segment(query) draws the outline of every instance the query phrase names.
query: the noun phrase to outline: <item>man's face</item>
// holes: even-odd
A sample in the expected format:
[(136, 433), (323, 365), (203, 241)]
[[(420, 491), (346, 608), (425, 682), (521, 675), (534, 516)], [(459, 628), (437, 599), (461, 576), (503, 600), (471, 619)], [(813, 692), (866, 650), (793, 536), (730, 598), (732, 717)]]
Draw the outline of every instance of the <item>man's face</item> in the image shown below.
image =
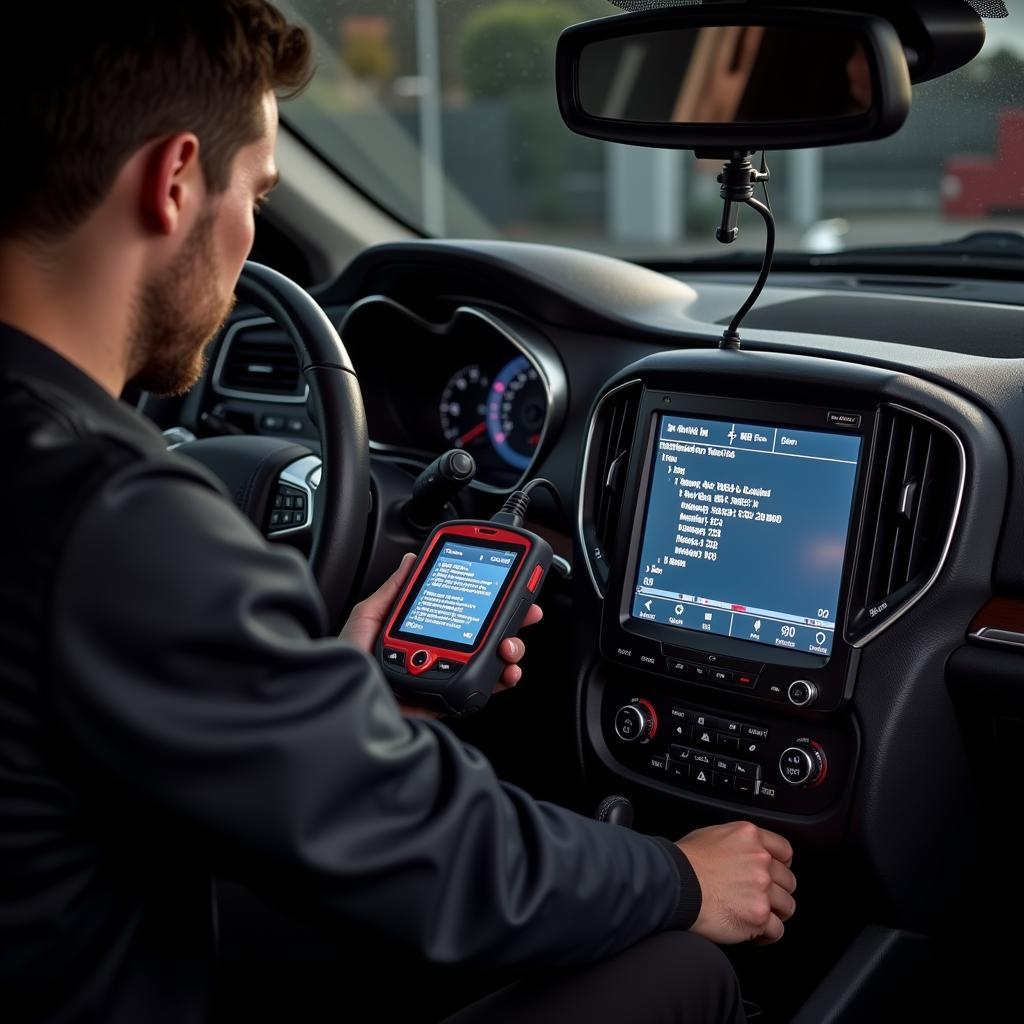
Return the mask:
[(234, 292), (241, 270), (251, 249), (255, 234), (254, 209), (278, 181), (274, 155), (277, 133), (277, 103), (269, 92), (264, 101), (264, 132), (259, 140), (242, 148), (236, 156), (227, 190), (209, 198), (170, 266), (142, 284), (136, 303), (132, 340), (133, 363), (132, 380), (138, 387), (159, 395), (185, 394), (198, 380), (203, 372), (205, 351), (234, 306)]

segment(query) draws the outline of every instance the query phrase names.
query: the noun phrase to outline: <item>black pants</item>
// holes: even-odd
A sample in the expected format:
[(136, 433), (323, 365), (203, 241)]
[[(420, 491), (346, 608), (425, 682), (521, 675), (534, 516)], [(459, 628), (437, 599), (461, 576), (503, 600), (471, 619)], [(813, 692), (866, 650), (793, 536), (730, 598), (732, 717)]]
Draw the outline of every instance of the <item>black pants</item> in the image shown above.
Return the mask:
[(666, 932), (643, 941), (612, 958), (581, 968), (522, 980), (488, 996), (446, 1019), (442, 1024), (562, 1024), (575, 1020), (596, 1024), (740, 1024), (745, 1020), (738, 981), (728, 958), (713, 943), (688, 933)]

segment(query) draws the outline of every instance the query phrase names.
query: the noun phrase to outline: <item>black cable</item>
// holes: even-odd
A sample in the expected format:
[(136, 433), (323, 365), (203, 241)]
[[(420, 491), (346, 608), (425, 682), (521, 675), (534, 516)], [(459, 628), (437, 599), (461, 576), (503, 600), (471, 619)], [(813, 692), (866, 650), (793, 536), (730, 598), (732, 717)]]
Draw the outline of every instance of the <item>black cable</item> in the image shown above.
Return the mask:
[(571, 528), (571, 524), (559, 492), (555, 486), (551, 481), (544, 478), (535, 478), (524, 486), (523, 492), (528, 495), (533, 490), (537, 488), (542, 488), (548, 493), (552, 500), (557, 513), (567, 528)]
[(755, 198), (750, 198), (745, 204), (757, 211), (765, 221), (766, 229), (766, 241), (765, 254), (760, 274), (750, 295), (733, 319), (723, 336), (720, 346), (727, 348), (738, 348), (740, 340), (738, 330), (740, 325), (761, 294), (766, 284), (771, 268), (775, 249), (776, 235), (774, 216), (768, 207)]
[(768, 188), (768, 180), (771, 175), (766, 163), (766, 151), (762, 149), (762, 158), (761, 162), (760, 173), (765, 176), (762, 180), (766, 203), (768, 209), (774, 216)]

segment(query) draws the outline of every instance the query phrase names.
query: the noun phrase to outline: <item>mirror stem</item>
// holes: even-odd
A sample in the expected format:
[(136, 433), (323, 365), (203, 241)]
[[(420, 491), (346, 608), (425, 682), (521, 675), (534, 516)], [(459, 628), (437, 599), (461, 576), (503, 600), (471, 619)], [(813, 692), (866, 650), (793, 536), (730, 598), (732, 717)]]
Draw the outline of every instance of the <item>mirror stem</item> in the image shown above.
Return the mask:
[(766, 229), (765, 255), (760, 273), (751, 294), (732, 320), (722, 337), (719, 347), (725, 349), (739, 350), (741, 342), (739, 331), (740, 325), (763, 291), (771, 270), (775, 247), (776, 231), (774, 217), (770, 209), (754, 197), (754, 189), (757, 183), (767, 181), (770, 176), (768, 170), (758, 171), (752, 166), (749, 153), (733, 155), (726, 163), (718, 180), (721, 184), (721, 197), (725, 204), (721, 226), (716, 231), (716, 239), (723, 244), (731, 244), (739, 235), (738, 221), (739, 205), (746, 205), (757, 211), (765, 221)]

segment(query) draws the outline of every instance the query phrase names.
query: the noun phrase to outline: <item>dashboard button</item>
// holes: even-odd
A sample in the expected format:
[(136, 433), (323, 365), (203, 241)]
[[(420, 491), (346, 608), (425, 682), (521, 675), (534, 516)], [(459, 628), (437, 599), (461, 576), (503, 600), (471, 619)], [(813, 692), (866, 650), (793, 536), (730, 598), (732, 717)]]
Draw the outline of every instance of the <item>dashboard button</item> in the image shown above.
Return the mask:
[(691, 771), (690, 781), (697, 785), (701, 786), (710, 787), (713, 779), (713, 773), (711, 769), (695, 766)]
[(714, 789), (723, 791), (732, 792), (734, 787), (734, 779), (732, 775), (728, 773), (719, 771), (714, 771), (713, 784)]
[(739, 741), (738, 746), (738, 752), (745, 758), (754, 758), (760, 756), (763, 752), (765, 748), (765, 744), (760, 741), (749, 739), (744, 739)]
[(693, 725), (697, 728), (713, 730), (718, 729), (719, 719), (713, 716), (702, 713), (694, 713)]
[(689, 664), (670, 657), (667, 662), (669, 672), (680, 677), (688, 679), (694, 679), (696, 678)]
[(737, 778), (744, 777), (744, 778), (757, 779), (760, 774), (760, 766), (756, 764), (743, 761), (736, 761), (734, 764), (734, 773)]
[(711, 770), (713, 760), (712, 755), (706, 752), (697, 750), (692, 750), (690, 760), (697, 767), (702, 767)]
[(714, 667), (712, 667), (710, 673), (710, 681), (717, 684), (731, 684), (734, 680), (734, 674), (731, 670)]
[(744, 724), (742, 728), (742, 737), (759, 740), (768, 740), (768, 728), (764, 726)]
[(739, 795), (748, 796), (753, 796), (756, 788), (756, 783), (754, 779), (747, 777), (736, 777), (734, 781), (734, 792)]
[(770, 683), (767, 687), (765, 693), (768, 698), (777, 701), (787, 701), (787, 696), (785, 687), (778, 683)]
[(721, 732), (730, 736), (739, 737), (742, 735), (742, 725), (738, 722), (720, 719), (718, 723), (718, 730)]
[(692, 742), (697, 746), (709, 749), (715, 747), (715, 733), (709, 729), (694, 725), (692, 733)]
[(675, 761), (670, 759), (668, 763), (668, 774), (674, 778), (681, 781), (689, 780), (692, 770), (689, 761)]
[(669, 761), (690, 763), (692, 752), (690, 748), (675, 745), (671, 745), (669, 752)]
[(736, 737), (723, 733), (718, 733), (716, 736), (716, 749), (721, 752), (734, 755), (739, 752), (740, 744), (740, 740)]
[(732, 772), (734, 763), (732, 759), (719, 756), (716, 755), (713, 760), (713, 767), (716, 771), (725, 772)]
[(659, 772), (665, 772), (667, 763), (666, 758), (657, 756), (652, 756), (648, 762), (648, 767)]
[(758, 680), (758, 676), (756, 675), (744, 672), (734, 672), (733, 684), (747, 688), (752, 688), (756, 687)]

